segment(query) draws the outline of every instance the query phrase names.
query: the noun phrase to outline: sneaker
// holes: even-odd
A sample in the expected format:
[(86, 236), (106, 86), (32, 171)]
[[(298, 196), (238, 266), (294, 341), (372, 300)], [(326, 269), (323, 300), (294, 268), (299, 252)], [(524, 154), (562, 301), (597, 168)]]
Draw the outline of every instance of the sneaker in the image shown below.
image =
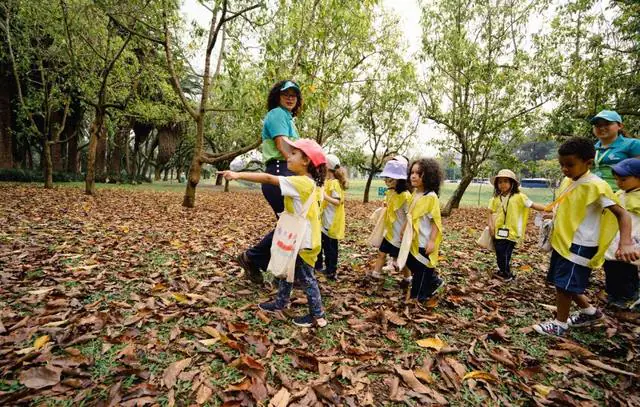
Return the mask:
[(254, 283), (261, 285), (264, 281), (263, 276), (259, 269), (253, 265), (248, 257), (245, 251), (236, 258), (236, 261), (245, 272), (245, 277)]
[(431, 293), (429, 296), (429, 298), (433, 297), (439, 294), (443, 291), (445, 286), (445, 283), (444, 279), (438, 278), (439, 282), (438, 282), (436, 287)]
[(383, 277), (384, 276), (380, 273), (375, 271), (372, 271), (369, 275), (370, 278), (375, 279), (382, 279)]
[(332, 274), (326, 273), (326, 278), (331, 281), (337, 281), (337, 273), (330, 273)]
[(569, 326), (576, 327), (581, 327), (593, 325), (598, 323), (604, 318), (604, 314), (600, 310), (596, 310), (595, 314), (591, 315), (586, 314), (579, 311), (572, 313), (567, 322)]
[(271, 302), (267, 302), (259, 304), (258, 307), (261, 310), (270, 313), (275, 313), (283, 310), (283, 308), (278, 307), (275, 301)]
[(515, 278), (516, 277), (512, 274), (500, 273), (496, 273), (496, 276), (504, 282), (509, 282), (514, 280)]
[(640, 312), (640, 298), (639, 298), (630, 304), (629, 305), (629, 309), (636, 312)]
[(533, 329), (540, 334), (551, 336), (561, 337), (565, 335), (567, 329), (557, 324), (554, 320), (549, 321), (534, 325)]
[(406, 278), (403, 278), (399, 283), (399, 288), (403, 289), (404, 290), (410, 287), (412, 282), (412, 278), (410, 277)]
[(323, 317), (317, 318), (312, 317), (309, 313), (307, 315), (299, 317), (294, 318), (293, 321), (294, 324), (299, 327), (309, 328), (315, 325), (318, 327), (324, 327), (328, 324), (327, 320)]

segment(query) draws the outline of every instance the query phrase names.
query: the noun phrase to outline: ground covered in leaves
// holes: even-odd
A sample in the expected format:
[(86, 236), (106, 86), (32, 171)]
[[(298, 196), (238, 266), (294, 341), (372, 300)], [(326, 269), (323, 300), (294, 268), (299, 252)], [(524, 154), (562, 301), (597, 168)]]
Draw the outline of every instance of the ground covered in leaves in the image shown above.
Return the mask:
[[(505, 285), (490, 276), (495, 267), (492, 255), (477, 248), (474, 243), (487, 213), (481, 209), (461, 209), (447, 219), (440, 271), (447, 281), (447, 291), (438, 301), (423, 307), (405, 305), (394, 274), (377, 283), (363, 277), (376, 252), (363, 243), (370, 227), (366, 218), (378, 204), (347, 203), (348, 221), (347, 239), (342, 242), (338, 283), (319, 277), (329, 325), (321, 329), (297, 329), (288, 318), (306, 312), (305, 296), (297, 289), (289, 315), (264, 315), (254, 305), (273, 296), (275, 287), (256, 288), (244, 280), (232, 257), (253, 243), (276, 222), (260, 193), (199, 190), (196, 210), (181, 209), (181, 194), (101, 189), (98, 198), (85, 197), (79, 189), (44, 190), (36, 186), (0, 185), (0, 405), (26, 404), (45, 405), (226, 405), (308, 406), (313, 405), (523, 405), (640, 405), (639, 315), (608, 312), (604, 326), (572, 331), (566, 339), (557, 340), (539, 336), (529, 328), (536, 321), (553, 317), (553, 290), (543, 284), (548, 258), (535, 249), (533, 229), (513, 260), (518, 280)], [(602, 273), (598, 272), (590, 293), (602, 305)]]

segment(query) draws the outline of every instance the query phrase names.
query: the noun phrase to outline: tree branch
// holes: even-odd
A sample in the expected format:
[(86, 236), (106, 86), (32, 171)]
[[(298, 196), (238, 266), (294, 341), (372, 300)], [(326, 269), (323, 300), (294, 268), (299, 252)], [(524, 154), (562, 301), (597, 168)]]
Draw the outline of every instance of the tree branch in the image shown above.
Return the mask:
[(243, 154), (256, 148), (262, 143), (262, 139), (258, 139), (257, 141), (249, 145), (234, 151), (226, 153), (211, 154), (209, 153), (203, 152), (200, 158), (200, 162), (203, 163), (214, 164), (221, 161), (226, 161), (234, 158), (239, 155)]

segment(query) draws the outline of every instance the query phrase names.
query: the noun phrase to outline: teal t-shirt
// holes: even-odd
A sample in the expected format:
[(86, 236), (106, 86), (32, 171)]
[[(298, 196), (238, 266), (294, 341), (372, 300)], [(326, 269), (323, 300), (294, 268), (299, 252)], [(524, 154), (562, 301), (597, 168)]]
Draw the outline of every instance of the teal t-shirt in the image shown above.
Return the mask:
[(640, 156), (640, 140), (631, 138), (627, 138), (619, 134), (615, 141), (607, 147), (602, 147), (600, 140), (595, 144), (596, 154), (593, 173), (597, 175), (604, 180), (611, 186), (613, 190), (618, 190), (615, 179), (611, 171), (611, 167), (616, 164), (625, 159)]
[(272, 159), (281, 160), (285, 159), (276, 147), (275, 141), (275, 137), (280, 136), (287, 136), (291, 141), (299, 139), (299, 137), (291, 112), (281, 107), (277, 107), (269, 111), (265, 117), (262, 132), (262, 149), (263, 159), (265, 163)]

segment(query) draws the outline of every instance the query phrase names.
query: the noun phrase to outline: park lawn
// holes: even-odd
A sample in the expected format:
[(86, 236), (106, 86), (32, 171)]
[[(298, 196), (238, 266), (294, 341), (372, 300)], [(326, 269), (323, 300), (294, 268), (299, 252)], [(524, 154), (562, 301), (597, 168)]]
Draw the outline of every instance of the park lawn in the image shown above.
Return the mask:
[[(544, 282), (549, 255), (538, 252), (531, 224), (524, 245), (516, 250), (513, 261), (517, 281), (505, 285), (490, 275), (495, 268), (493, 255), (477, 248), (474, 243), (487, 216), (484, 208), (462, 208), (444, 220), (445, 233), (438, 270), (448, 283), (445, 294), (425, 305), (405, 304), (395, 273), (376, 283), (364, 277), (376, 253), (363, 242), (370, 229), (367, 217), (378, 204), (347, 201), (347, 235), (340, 248), (339, 281), (335, 283), (318, 276), (329, 325), (322, 329), (298, 329), (290, 323), (291, 316), (306, 313), (305, 296), (294, 289), (291, 308), (281, 315), (259, 313), (254, 304), (274, 297), (275, 286), (255, 287), (246, 281), (232, 259), (274, 226), (270, 208), (252, 192), (236, 191), (226, 194), (202, 187), (194, 210), (180, 207), (182, 191), (153, 191), (137, 188), (101, 189), (97, 198), (84, 196), (81, 188), (44, 189), (36, 184), (0, 186), (0, 213), (4, 217), (0, 235), (0, 405), (26, 404), (43, 405), (189, 405), (205, 400), (208, 406), (266, 404), (270, 399), (288, 396), (295, 405), (331, 404), (344, 405), (422, 405), (447, 402), (451, 405), (603, 405), (640, 403), (638, 314), (610, 312), (603, 326), (571, 330), (567, 338), (560, 341), (535, 334), (530, 325), (553, 316), (554, 292)], [(601, 273), (596, 273), (590, 294), (601, 307), (604, 294)]]

